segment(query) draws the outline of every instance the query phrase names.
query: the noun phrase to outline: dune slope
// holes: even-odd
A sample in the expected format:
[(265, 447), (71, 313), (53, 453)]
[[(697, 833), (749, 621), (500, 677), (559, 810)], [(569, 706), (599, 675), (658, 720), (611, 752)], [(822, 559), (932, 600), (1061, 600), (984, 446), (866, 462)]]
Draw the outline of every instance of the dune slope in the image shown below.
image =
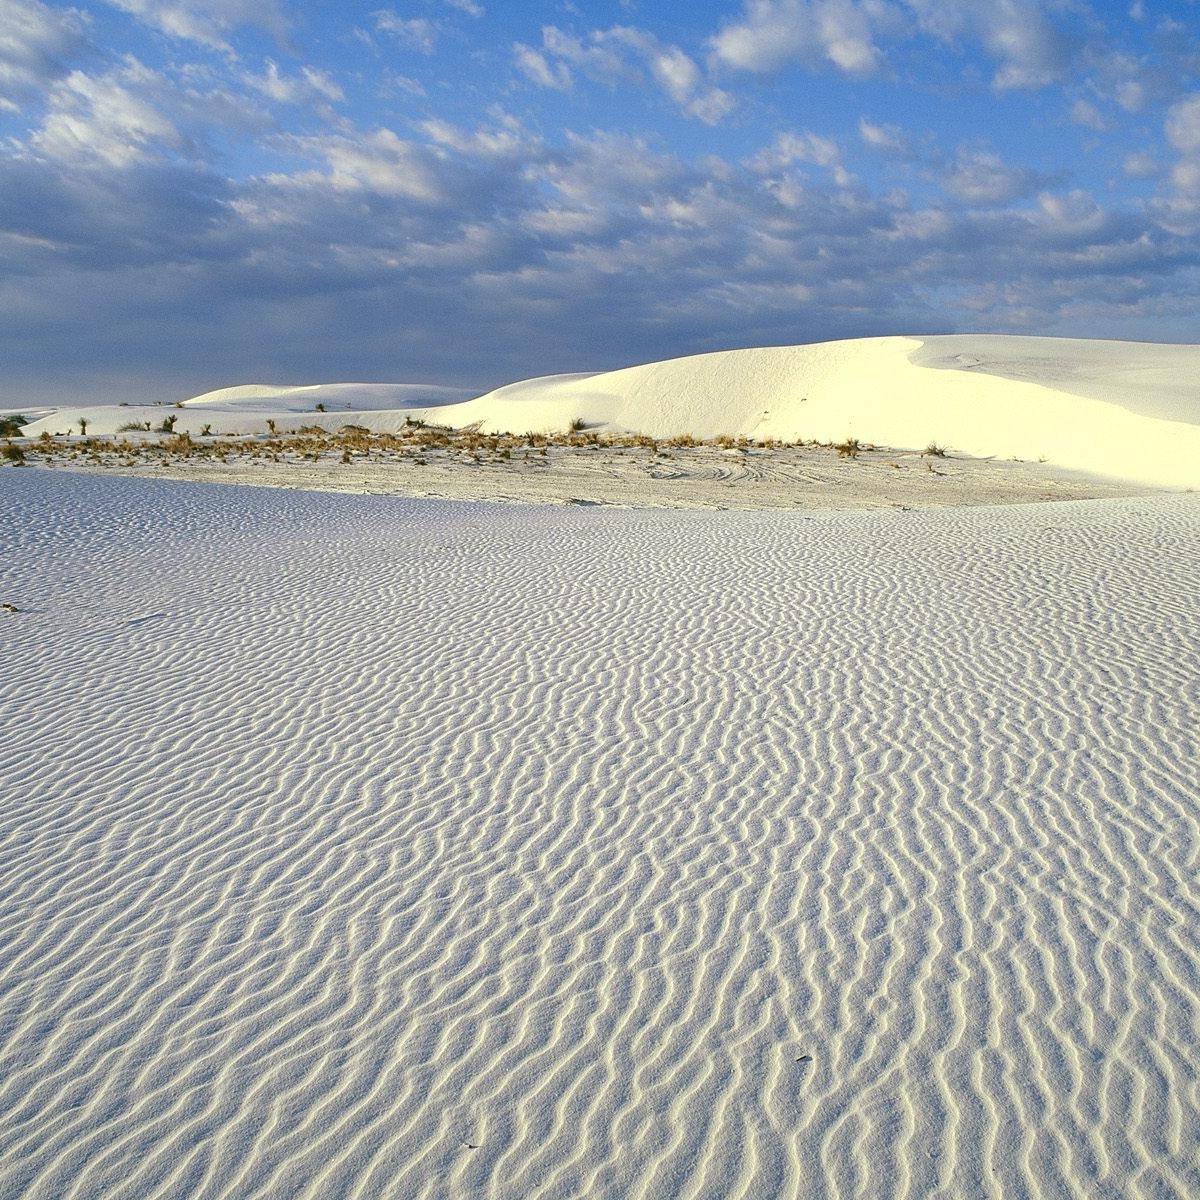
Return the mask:
[(1200, 749), (1195, 728), (1200, 502), (1188, 496), (938, 512), (814, 516), (460, 505), (19, 471), (0, 472), (0, 534), (6, 554), (0, 690), (0, 1195), (30, 1197), (921, 1197), (1186, 1197), (1200, 1194)]
[(662, 436), (685, 432), (708, 438), (723, 434), (839, 442), (849, 437), (890, 446), (921, 449), (932, 442), (972, 456), (1043, 460), (1060, 467), (1142, 483), (1187, 487), (1200, 485), (1200, 347), (974, 335), (921, 338), (880, 338), (712, 353), (584, 377), (553, 377), (512, 385), (445, 411), (452, 424), (480, 420), (490, 429), (561, 427), (573, 419), (614, 425)]
[(986, 335), (879, 338), (720, 352), (592, 374), (558, 375), (515, 383), (466, 401), (461, 391), (411, 385), (323, 385), (313, 388), (244, 387), (198, 397), (169, 412), (161, 408), (64, 409), (38, 420), (29, 433), (77, 431), (82, 417), (92, 433), (110, 433), (131, 420), (173, 418), (176, 432), (262, 433), (269, 419), (281, 430), (311, 423), (334, 429), (348, 420), (384, 432), (412, 418), (497, 432), (564, 431), (576, 420), (593, 429), (624, 430), (665, 437), (686, 433), (707, 439), (721, 435), (836, 442), (852, 437), (869, 443), (919, 450), (933, 443), (963, 455), (1026, 460), (1148, 486), (1200, 487), (1200, 347)]

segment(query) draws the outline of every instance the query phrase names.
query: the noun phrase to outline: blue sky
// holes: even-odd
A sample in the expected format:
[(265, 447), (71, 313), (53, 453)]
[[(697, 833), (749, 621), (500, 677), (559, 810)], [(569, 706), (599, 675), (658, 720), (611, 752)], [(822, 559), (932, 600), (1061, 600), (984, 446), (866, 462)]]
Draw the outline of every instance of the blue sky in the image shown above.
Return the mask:
[(0, 400), (165, 398), (244, 381), (423, 380), (486, 386), (532, 374), (613, 366), (717, 348), (901, 332), (993, 331), (1198, 342), (1200, 198), (1200, 8), (1190, 0), (1096, 3), (1074, 0), (705, 0), (695, 3), (440, 0), (323, 4), (286, 0), (0, 0)]

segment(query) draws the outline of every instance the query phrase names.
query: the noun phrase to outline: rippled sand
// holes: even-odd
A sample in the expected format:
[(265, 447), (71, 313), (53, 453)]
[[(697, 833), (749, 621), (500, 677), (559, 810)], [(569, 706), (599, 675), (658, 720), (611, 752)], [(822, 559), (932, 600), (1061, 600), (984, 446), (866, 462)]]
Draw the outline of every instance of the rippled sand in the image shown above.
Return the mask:
[(1184, 496), (934, 511), (799, 514), (473, 505), (10, 470), (0, 472), (0, 600), (20, 609), (0, 616), (0, 1195), (30, 1197), (1182, 1197), (1200, 1194), (1200, 743), (1197, 738), (1200, 499)]

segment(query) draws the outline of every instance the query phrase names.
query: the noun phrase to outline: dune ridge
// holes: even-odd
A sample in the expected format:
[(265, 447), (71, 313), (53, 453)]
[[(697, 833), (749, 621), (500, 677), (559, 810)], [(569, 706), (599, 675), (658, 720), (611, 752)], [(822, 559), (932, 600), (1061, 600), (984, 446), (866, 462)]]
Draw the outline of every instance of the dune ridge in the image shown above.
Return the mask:
[[(207, 423), (226, 433), (262, 433), (268, 418), (283, 430), (311, 423), (332, 430), (350, 419), (375, 431), (393, 430), (407, 419), (424, 419), (459, 428), (473, 424), (488, 432), (564, 431), (576, 420), (590, 427), (667, 437), (679, 434), (839, 442), (849, 437), (886, 446), (919, 450), (933, 443), (973, 457), (1024, 460), (1136, 484), (1176, 488), (1200, 487), (1200, 346), (974, 334), (925, 337), (888, 337), (716, 352), (609, 371), (528, 379), (468, 400), (456, 391), (411, 385), (325, 385), (315, 388), (234, 388), (192, 399), (174, 413), (176, 431), (197, 434)], [(111, 433), (145, 408), (62, 409), (35, 422), (28, 432), (66, 432), (85, 419), (93, 433)], [(331, 411), (313, 412), (319, 402)]]
[(1200, 871), (1200, 756), (1194, 717), (1200, 507), (1190, 495), (946, 512), (817, 515), (499, 508), (28, 472), (0, 472), (6, 600), (0, 767), (0, 1194), (33, 1197), (772, 1197), (1181, 1197), (1200, 1193)]

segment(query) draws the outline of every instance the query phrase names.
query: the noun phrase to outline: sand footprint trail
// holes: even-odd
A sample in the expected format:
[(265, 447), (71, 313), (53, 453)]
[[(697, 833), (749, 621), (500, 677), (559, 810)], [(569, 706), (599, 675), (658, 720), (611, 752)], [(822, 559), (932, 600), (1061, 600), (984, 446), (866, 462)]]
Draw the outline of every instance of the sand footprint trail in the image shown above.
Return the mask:
[(770, 514), (476, 506), (15, 471), (0, 474), (0, 596), (23, 611), (0, 616), (0, 1195), (36, 1197), (443, 1196), (1183, 1197), (1200, 1193), (1200, 794), (1197, 500), (1187, 496), (919, 513)]

